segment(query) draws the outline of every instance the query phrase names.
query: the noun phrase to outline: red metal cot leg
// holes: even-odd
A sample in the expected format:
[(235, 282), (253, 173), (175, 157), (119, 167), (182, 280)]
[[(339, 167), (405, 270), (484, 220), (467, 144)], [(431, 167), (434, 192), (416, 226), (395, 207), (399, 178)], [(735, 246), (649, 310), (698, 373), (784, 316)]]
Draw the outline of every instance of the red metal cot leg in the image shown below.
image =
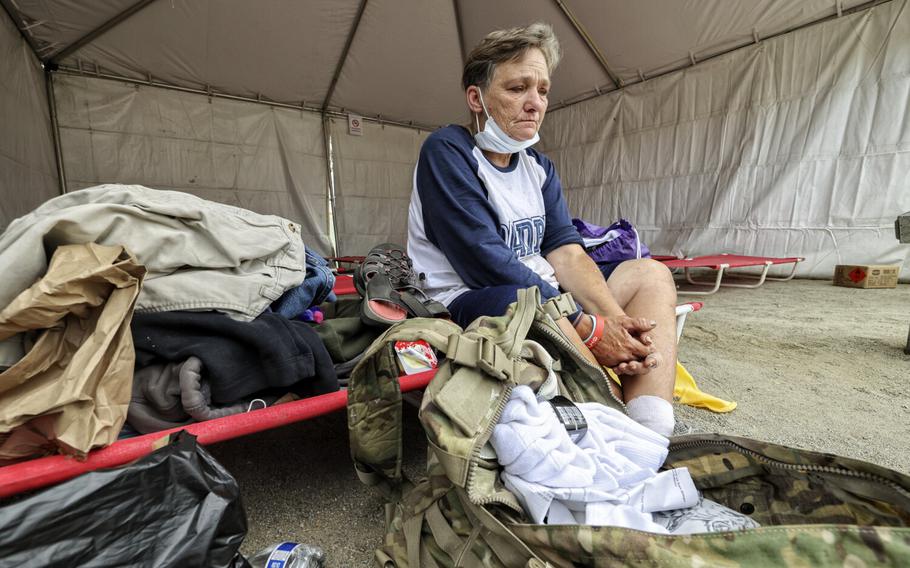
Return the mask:
[[(724, 271), (730, 266), (726, 264), (722, 264), (718, 266), (716, 278), (712, 288), (708, 290), (698, 290), (678, 289), (678, 294), (705, 295), (709, 295), (715, 293), (720, 287)], [(685, 275), (686, 279), (690, 284), (699, 285), (706, 285), (711, 286), (711, 282), (698, 281), (693, 279), (690, 273), (688, 266), (685, 270)]]

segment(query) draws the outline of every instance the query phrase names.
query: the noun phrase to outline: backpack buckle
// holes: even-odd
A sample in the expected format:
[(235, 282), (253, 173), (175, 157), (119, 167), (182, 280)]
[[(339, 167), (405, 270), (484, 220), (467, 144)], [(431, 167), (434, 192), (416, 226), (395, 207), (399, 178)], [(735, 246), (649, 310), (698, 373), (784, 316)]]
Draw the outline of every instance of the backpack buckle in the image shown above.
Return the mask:
[(568, 292), (552, 298), (543, 303), (542, 307), (545, 313), (551, 317), (554, 321), (573, 314), (578, 311), (578, 307), (571, 293)]
[(446, 355), (453, 362), (459, 365), (476, 368), (500, 380), (516, 380), (518, 376), (518, 361), (509, 358), (503, 350), (490, 338), (480, 335), (469, 336), (453, 334), (449, 339)]

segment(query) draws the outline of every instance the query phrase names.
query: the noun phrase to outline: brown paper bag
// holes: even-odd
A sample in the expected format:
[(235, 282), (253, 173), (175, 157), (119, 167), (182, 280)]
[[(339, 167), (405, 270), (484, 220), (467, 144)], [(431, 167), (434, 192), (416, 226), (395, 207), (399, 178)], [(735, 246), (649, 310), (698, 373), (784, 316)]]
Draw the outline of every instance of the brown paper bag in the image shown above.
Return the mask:
[(89, 244), (60, 246), (54, 253), (45, 276), (18, 296), (0, 312), (0, 340), (24, 331), (38, 333), (34, 345), (20, 361), (0, 375), (0, 464), (58, 450), (81, 457), (94, 447), (107, 445), (115, 441), (127, 415), (135, 356), (129, 325), (145, 270), (127, 250), (119, 246)]

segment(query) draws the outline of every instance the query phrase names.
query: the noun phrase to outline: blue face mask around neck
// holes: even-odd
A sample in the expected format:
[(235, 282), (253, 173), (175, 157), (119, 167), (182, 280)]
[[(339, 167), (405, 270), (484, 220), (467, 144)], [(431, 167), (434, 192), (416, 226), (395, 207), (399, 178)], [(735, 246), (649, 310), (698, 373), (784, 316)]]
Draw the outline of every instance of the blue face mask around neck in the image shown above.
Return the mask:
[(480, 90), (478, 90), (482, 107), (487, 118), (483, 131), (480, 130), (478, 117), (475, 114), (475, 120), (477, 127), (477, 132), (474, 136), (477, 146), (483, 150), (503, 154), (510, 154), (519, 152), (533, 145), (539, 141), (539, 135), (536, 133), (531, 139), (524, 141), (519, 141), (510, 137), (502, 130), (489, 113), (486, 108)]

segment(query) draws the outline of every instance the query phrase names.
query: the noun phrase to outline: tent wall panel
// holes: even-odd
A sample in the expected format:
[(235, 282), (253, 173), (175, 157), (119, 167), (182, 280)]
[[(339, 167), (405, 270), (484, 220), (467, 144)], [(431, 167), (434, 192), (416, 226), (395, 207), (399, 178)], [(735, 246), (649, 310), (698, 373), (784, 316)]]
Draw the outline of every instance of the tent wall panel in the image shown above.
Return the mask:
[(430, 133), (407, 128), (371, 123), (363, 123), (363, 136), (349, 136), (347, 121), (331, 118), (336, 182), (336, 207), (339, 253), (345, 255), (363, 255), (376, 245), (385, 242), (406, 243), (408, 206), (413, 184), (413, 174), (420, 147)]
[(173, 189), (263, 213), (279, 215), (301, 223), (306, 244), (325, 254), (330, 250), (327, 226), (327, 172), (321, 120), (319, 114), (137, 85), (103, 79), (58, 75), (54, 80), (62, 151), (70, 190), (106, 183), (136, 183), (159, 189)]
[(5, 12), (0, 9), (0, 102), (0, 196), (0, 230), (9, 222), (33, 209), (43, 202), (58, 194), (60, 190), (55, 161), (51, 122), (47, 102), (45, 80), (41, 66), (28, 45)]
[(806, 256), (800, 275), (830, 278), (836, 263), (904, 263), (903, 279), (910, 278), (910, 251), (898, 245), (892, 231), (895, 217), (910, 208), (910, 8), (905, 1), (898, 1), (771, 39), (681, 71), (553, 112), (544, 121), (541, 147), (558, 166), (572, 214), (604, 225), (621, 216), (631, 219), (655, 252), (682, 252), (688, 255), (722, 252)]

